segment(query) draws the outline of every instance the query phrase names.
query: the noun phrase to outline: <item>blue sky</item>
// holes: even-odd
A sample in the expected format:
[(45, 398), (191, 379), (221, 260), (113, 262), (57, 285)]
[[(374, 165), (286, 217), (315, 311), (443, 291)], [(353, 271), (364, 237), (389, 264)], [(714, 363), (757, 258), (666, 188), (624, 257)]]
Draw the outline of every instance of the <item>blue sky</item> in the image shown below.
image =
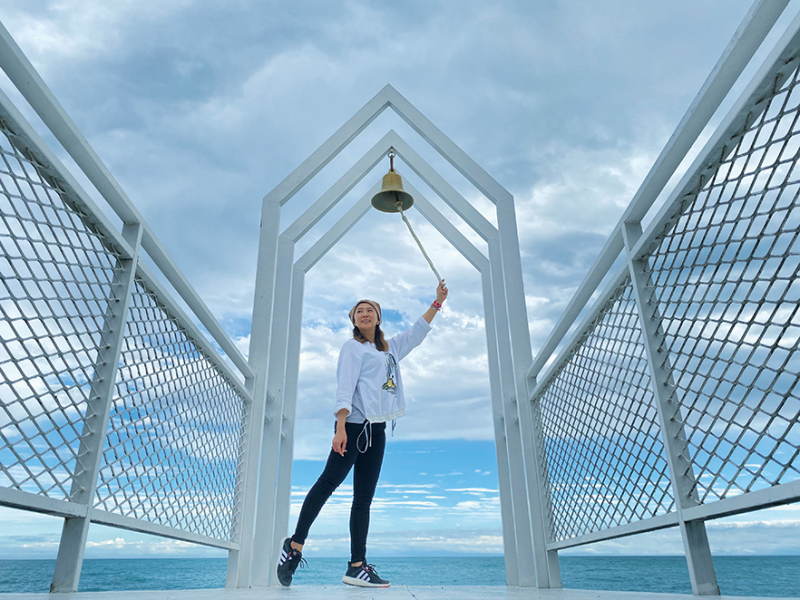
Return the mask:
[[(387, 83), (391, 84), (515, 196), (532, 343), (534, 356), (751, 4), (749, 0), (675, 0), (671, 2), (564, 0), (557, 2), (450, 0), (442, 2), (282, 2), (187, 0), (6, 0), (0, 7), (0, 18), (226, 329), (244, 351), (248, 349), (261, 199)], [(371, 547), (376, 554), (501, 553), (502, 544), (479, 275), (429, 226), (412, 212), (410, 219), (453, 293), (427, 341), (403, 363), (409, 409), (391, 440), (376, 502)], [(358, 297), (373, 297), (384, 305), (390, 335), (411, 324), (433, 298), (433, 277), (402, 224), (372, 211), (307, 275), (292, 504), (296, 505), (318, 475), (329, 447), (337, 352), (348, 335), (347, 311)], [(492, 221), (489, 205), (395, 115), (386, 113), (285, 207), (282, 228), (289, 224), (390, 128), (394, 128)], [(712, 549), (720, 553), (799, 553), (800, 508), (796, 505), (709, 524)], [(59, 520), (0, 508), (0, 557), (55, 557)], [(222, 555), (195, 546), (97, 526), (91, 530), (87, 556)], [(342, 555), (347, 542), (347, 488), (342, 489), (316, 523), (308, 549), (321, 555)], [(681, 553), (677, 529), (585, 548), (578, 552), (618, 554)], [(387, 170), (383, 163), (298, 246), (297, 257)], [(20, 97), (0, 75), (0, 87), (14, 99)], [(26, 106), (19, 104), (38, 130), (51, 140)]]

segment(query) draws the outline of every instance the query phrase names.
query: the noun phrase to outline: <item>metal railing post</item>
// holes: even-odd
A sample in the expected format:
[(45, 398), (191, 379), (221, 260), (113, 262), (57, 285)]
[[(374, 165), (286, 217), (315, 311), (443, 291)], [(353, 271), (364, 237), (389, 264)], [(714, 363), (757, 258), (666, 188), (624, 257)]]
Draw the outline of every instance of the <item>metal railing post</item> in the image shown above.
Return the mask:
[(50, 592), (76, 592), (78, 587), (98, 475), (100, 468), (107, 424), (114, 393), (119, 360), (123, 342), (128, 309), (133, 288), (143, 228), (138, 224), (124, 224), (123, 235), (133, 249), (133, 257), (119, 260), (119, 268), (112, 283), (112, 292), (106, 314), (102, 342), (95, 365), (83, 427), (70, 496), (70, 501), (86, 506), (86, 516), (65, 518)]
[(704, 520), (686, 521), (682, 510), (699, 505), (692, 462), (687, 449), (687, 439), (681, 414), (679, 402), (675, 395), (669, 358), (660, 356), (664, 336), (659, 307), (647, 301), (648, 272), (646, 259), (636, 259), (631, 252), (642, 233), (641, 225), (637, 223), (625, 223), (623, 230), (626, 252), (626, 258), (633, 286), (646, 353), (651, 372), (653, 389), (677, 512), (694, 595), (720, 595), (705, 527)]
[[(258, 442), (260, 442), (260, 427), (254, 416), (257, 411), (256, 402), (250, 402), (245, 411), (244, 433), (242, 441), (242, 452), (238, 472), (235, 504), (239, 504), (239, 511), (234, 524), (234, 535), (239, 547), (234, 550), (229, 550), (226, 577), (226, 588), (249, 587), (249, 566), (252, 560), (253, 539), (251, 534), (255, 520), (255, 501), (258, 470), (252, 466), (258, 464)], [(250, 376), (245, 379), (245, 386), (252, 396), (255, 384), (255, 376)]]

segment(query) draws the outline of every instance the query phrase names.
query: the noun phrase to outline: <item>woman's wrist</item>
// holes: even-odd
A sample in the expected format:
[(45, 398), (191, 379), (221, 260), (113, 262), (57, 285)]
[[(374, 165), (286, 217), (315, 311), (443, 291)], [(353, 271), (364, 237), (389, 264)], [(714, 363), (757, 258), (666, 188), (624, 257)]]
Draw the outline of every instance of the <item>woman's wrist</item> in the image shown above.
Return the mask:
[(431, 307), (435, 309), (436, 310), (440, 310), (442, 307), (442, 302), (441, 302), (437, 299), (432, 302)]

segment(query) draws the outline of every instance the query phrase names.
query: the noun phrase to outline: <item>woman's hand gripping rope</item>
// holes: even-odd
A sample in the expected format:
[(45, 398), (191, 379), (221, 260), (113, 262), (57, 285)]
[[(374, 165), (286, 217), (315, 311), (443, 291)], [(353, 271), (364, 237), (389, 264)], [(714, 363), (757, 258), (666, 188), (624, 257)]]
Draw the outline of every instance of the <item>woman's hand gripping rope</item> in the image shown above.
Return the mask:
[(441, 306), (446, 299), (448, 295), (449, 291), (445, 284), (445, 280), (442, 278), (437, 287), (436, 292), (436, 302)]
[(436, 289), (436, 300), (431, 305), (429, 309), (423, 314), (423, 318), (430, 324), (435, 316), (442, 307), (442, 303), (448, 298), (449, 291), (445, 284), (444, 279), (441, 279)]

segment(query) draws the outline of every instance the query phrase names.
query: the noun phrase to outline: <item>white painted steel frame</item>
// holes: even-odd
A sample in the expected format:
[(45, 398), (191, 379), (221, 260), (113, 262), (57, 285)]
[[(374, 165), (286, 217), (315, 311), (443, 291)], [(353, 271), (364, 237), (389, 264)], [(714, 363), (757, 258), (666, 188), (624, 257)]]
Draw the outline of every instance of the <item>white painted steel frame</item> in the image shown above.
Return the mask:
[[(476, 250), (454, 235), (442, 216), (429, 210), (426, 215), (460, 251), (469, 253), (471, 263), (479, 262), (485, 294), (487, 333), (493, 335), (488, 347), (497, 349), (490, 362), (498, 453), (507, 459), (508, 477), (501, 475), (501, 492), (508, 581), (511, 585), (560, 587), (556, 551), (547, 551), (537, 456), (538, 450), (532, 434), (532, 414), (526, 403), (517, 404), (514, 399), (526, 397), (525, 368), (531, 357), (513, 199), (507, 192), (393, 88), (387, 85), (264, 199), (250, 357), (264, 388), (256, 387), (256, 399), (265, 393), (269, 399), (261, 455), (259, 495), (252, 566), (240, 565), (240, 572), (250, 569), (252, 585), (266, 586), (275, 582), (272, 571), (256, 570), (254, 565), (274, 564), (283, 534), (287, 528), (292, 444), (299, 350), (299, 323), (302, 313), (303, 275), (370, 209), (365, 196), (292, 267), (294, 244), (378, 163), (390, 147), (489, 244), (490, 259), (476, 257)], [(277, 237), (281, 207), (389, 106), (497, 206), (499, 230), (492, 225), (396, 134), (391, 130), (301, 216)]]
[[(92, 508), (110, 400), (113, 390), (121, 340), (134, 275), (145, 282), (216, 368), (227, 377), (230, 383), (242, 397), (248, 410), (252, 409), (253, 372), (249, 364), (166, 252), (160, 242), (50, 91), (4, 27), (0, 23), (0, 66), (124, 223), (122, 234), (115, 228), (28, 123), (5, 94), (0, 91), (0, 118), (13, 126), (17, 140), (38, 163), (47, 166), (47, 175), (74, 205), (79, 206), (84, 220), (92, 223), (119, 252), (127, 265), (122, 272), (127, 279), (119, 282), (118, 307), (114, 309), (114, 322), (109, 322), (108, 331), (114, 334), (100, 353), (100, 363), (106, 365), (96, 370), (98, 385), (91, 387), (96, 406), (91, 409), (84, 424), (80, 456), (89, 464), (79, 481), (73, 479), (74, 501), (53, 499), (11, 488), (0, 488), (0, 504), (62, 517), (65, 523), (52, 587), (52, 591), (75, 591), (77, 585), (89, 522), (96, 523), (227, 549), (234, 560), (229, 562), (229, 581), (237, 578), (241, 532), (251, 526), (255, 486), (244, 465), (239, 465), (239, 487), (245, 491), (234, 501), (239, 508), (233, 530), (234, 541), (223, 540)], [(139, 260), (139, 248), (144, 249), (231, 361), (223, 360), (216, 349), (167, 291)], [(246, 435), (245, 443), (255, 437)]]
[[(738, 100), (689, 168), (663, 207), (642, 235), (640, 223), (667, 182), (787, 3), (756, 2), (710, 77), (667, 145), (548, 339), (528, 371), (531, 399), (538, 397), (564, 362), (582, 334), (595, 319), (604, 302), (628, 275), (632, 278), (657, 396), (670, 375), (652, 360), (658, 346), (658, 315), (641, 302), (643, 287), (641, 260), (655, 235), (662, 230), (677, 205), (685, 195), (697, 186), (707, 167), (740, 130), (744, 122), (753, 122), (764, 106), (755, 102), (776, 87), (784, 74), (798, 68), (790, 63), (790, 56), (796, 56), (800, 42), (800, 16), (796, 17)], [(800, 481), (795, 481), (701, 505), (697, 504), (690, 457), (682, 454), (672, 441), (686, 437), (681, 432), (682, 424), (664, 419), (663, 398), (658, 398), (664, 444), (670, 463), (670, 473), (679, 472), (681, 476), (672, 475), (677, 508), (676, 512), (549, 544), (548, 549), (563, 549), (613, 538), (680, 525), (694, 593), (698, 595), (719, 594), (704, 523), (708, 519), (731, 515), (800, 500)], [(564, 337), (623, 251), (624, 263), (599, 295), (598, 300), (577, 325), (574, 333), (558, 355), (553, 356)], [(669, 412), (674, 420), (676, 413), (674, 409)]]
[[(14, 124), (16, 134), (32, 157), (42, 164), (51, 165), (52, 169), (48, 174), (59, 186), (75, 205), (80, 207), (85, 214), (84, 219), (95, 227), (126, 257), (132, 257), (139, 252), (139, 247), (144, 247), (143, 242), (138, 246), (132, 246), (124, 234), (116, 229), (60, 161), (28, 123), (6, 95), (0, 90), (0, 118)], [(228, 354), (239, 372), (233, 369), (231, 364), (221, 358), (215, 348), (149, 269), (139, 261), (137, 265), (137, 276), (143, 279), (149, 288), (157, 292), (160, 300), (164, 302), (171, 312), (177, 316), (181, 326), (189, 331), (197, 345), (205, 351), (215, 366), (223, 372), (240, 393), (251, 399), (251, 394), (241, 382), (242, 378), (252, 377), (254, 372), (222, 328), (218, 327), (222, 337), (211, 336), (222, 347), (230, 343), (242, 361)], [(191, 293), (195, 298), (194, 302), (186, 302), (190, 307), (197, 302), (203, 302), (192, 288)], [(146, 230), (143, 225), (142, 235), (136, 238), (143, 238)], [(136, 221), (125, 225), (142, 225)], [(240, 369), (240, 361), (247, 369)], [(0, 66), (2, 66), (2, 54), (0, 54)]]
[[(142, 232), (141, 226), (125, 224), (122, 234), (135, 251), (129, 259), (123, 259), (112, 286), (112, 294), (106, 312), (106, 322), (103, 328), (105, 345), (99, 348), (95, 364), (99, 366), (94, 372), (78, 455), (82, 457), (83, 471), (75, 474), (72, 481), (71, 501), (90, 506), (93, 502), (101, 463), (107, 423), (114, 396), (116, 379), (124, 337), (127, 314), (133, 290)], [(50, 592), (77, 592), (90, 521), (90, 516), (65, 518)]]
[(121, 235), (113, 227), (19, 113), (4, 94), (0, 93), (0, 117), (9, 125), (13, 124), (17, 140), (33, 158), (42, 164), (51, 166), (48, 174), (73, 204), (79, 206), (86, 220), (118, 248), (127, 266), (121, 271), (126, 278), (117, 282), (118, 291), (112, 304), (113, 321), (109, 321), (105, 329), (109, 336), (100, 350), (98, 363), (106, 366), (98, 368), (92, 394), (95, 404), (84, 423), (84, 435), (79, 454), (87, 463), (83, 474), (73, 481), (74, 501), (51, 499), (11, 488), (0, 488), (0, 504), (62, 517), (65, 523), (52, 587), (53, 591), (74, 591), (77, 587), (88, 524), (92, 522), (228, 549), (236, 547), (234, 543), (130, 518), (92, 508), (94, 492), (108, 413), (108, 403), (113, 392), (119, 352), (134, 272), (133, 265), (137, 265), (135, 272), (162, 300), (184, 329), (189, 331), (199, 347), (205, 351), (215, 367), (228, 376), (232, 385), (245, 397), (249, 396), (230, 364), (221, 359), (202, 333), (174, 302), (144, 265), (137, 264), (142, 230), (138, 224), (126, 224)]

